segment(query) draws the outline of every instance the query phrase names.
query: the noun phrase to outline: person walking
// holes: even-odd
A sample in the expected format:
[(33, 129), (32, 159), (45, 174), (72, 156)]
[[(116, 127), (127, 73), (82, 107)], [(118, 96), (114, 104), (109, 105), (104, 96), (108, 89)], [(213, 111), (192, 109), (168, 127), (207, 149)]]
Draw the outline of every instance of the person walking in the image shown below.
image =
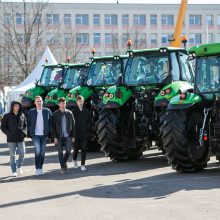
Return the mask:
[[(25, 150), (25, 146), (24, 139), (26, 135), (27, 127), (26, 119), (24, 114), (22, 112), (22, 107), (20, 103), (13, 100), (11, 104), (11, 108), (10, 112), (4, 115), (1, 122), (1, 127), (2, 131), (7, 137), (7, 141), (9, 149), (10, 157), (10, 164), (13, 178), (14, 177), (16, 177), (18, 172), (19, 175), (23, 174), (22, 165), (23, 165)], [(19, 156), (17, 162), (16, 159), (16, 152), (17, 150)]]
[(35, 104), (36, 108), (29, 110), (28, 115), (27, 123), (28, 127), (28, 136), (29, 136), (33, 139), (35, 148), (35, 166), (36, 168), (35, 175), (42, 175), (44, 174), (43, 170), (43, 166), (45, 155), (45, 151), (47, 139), (51, 134), (52, 124), (52, 114), (50, 110), (46, 108), (43, 108), (43, 101), (41, 96), (36, 96), (35, 99)]
[(75, 121), (75, 127), (76, 133), (75, 137), (76, 139), (74, 144), (73, 159), (73, 166), (74, 168), (78, 168), (77, 159), (78, 151), (81, 150), (81, 170), (83, 171), (87, 170), (85, 164), (86, 159), (86, 155), (88, 140), (90, 135), (91, 123), (91, 117), (90, 113), (88, 109), (84, 108), (84, 98), (80, 95), (78, 95), (76, 99), (77, 106), (73, 109), (73, 114)]
[[(61, 174), (66, 173), (68, 167), (67, 166), (67, 162), (69, 157), (71, 153), (71, 147), (75, 140), (75, 123), (72, 112), (66, 109), (66, 98), (62, 97), (58, 99), (59, 110), (58, 108), (58, 110), (54, 112), (53, 116), (52, 131), (53, 131), (54, 143), (58, 150), (58, 155), (61, 168)], [(63, 155), (63, 151), (65, 148), (65, 155)]]

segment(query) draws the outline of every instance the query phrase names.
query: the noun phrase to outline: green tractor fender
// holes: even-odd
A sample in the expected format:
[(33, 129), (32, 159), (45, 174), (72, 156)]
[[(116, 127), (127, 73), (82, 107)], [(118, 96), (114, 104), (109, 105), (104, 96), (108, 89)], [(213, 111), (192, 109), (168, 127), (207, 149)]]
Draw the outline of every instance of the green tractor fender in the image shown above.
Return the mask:
[(44, 101), (44, 103), (46, 106), (47, 104), (49, 108), (51, 106), (49, 105), (57, 106), (58, 104), (58, 99), (62, 97), (66, 97), (67, 93), (67, 91), (63, 89), (57, 88), (53, 90), (48, 93)]
[(202, 101), (202, 99), (200, 95), (194, 93), (186, 92), (187, 93), (182, 93), (175, 96), (171, 99), (169, 104), (167, 108), (167, 109), (171, 110), (178, 109), (185, 109), (189, 108), (198, 103)]
[(157, 107), (164, 107), (168, 106), (171, 99), (175, 96), (179, 94), (185, 93), (188, 91), (193, 91), (193, 85), (187, 82), (181, 81), (176, 81), (171, 84), (167, 85), (160, 90), (159, 94), (155, 97), (155, 101), (154, 106)]
[(32, 107), (32, 106), (34, 102), (34, 98), (39, 95), (40, 95), (40, 96), (46, 92), (47, 91), (43, 88), (45, 87), (37, 86), (35, 87), (34, 87), (26, 91), (22, 98), (21, 103), (21, 104), (24, 108), (28, 107)]
[(133, 93), (132, 92), (130, 89), (124, 86), (112, 86), (108, 88), (104, 95), (102, 99), (102, 101), (100, 105), (101, 108), (119, 108), (125, 104), (127, 100), (131, 97)]
[(70, 90), (66, 98), (67, 104), (67, 105), (71, 103), (76, 103), (76, 97), (79, 95), (83, 96), (84, 100), (86, 101), (93, 93), (93, 89), (88, 86), (78, 86)]

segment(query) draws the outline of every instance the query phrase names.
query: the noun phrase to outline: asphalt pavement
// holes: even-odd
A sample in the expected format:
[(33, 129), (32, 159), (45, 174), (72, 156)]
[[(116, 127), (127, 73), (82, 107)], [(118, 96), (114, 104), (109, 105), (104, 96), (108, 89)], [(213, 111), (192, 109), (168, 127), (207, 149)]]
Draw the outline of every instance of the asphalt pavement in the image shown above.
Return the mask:
[(34, 150), (32, 142), (29, 138), (26, 143), (26, 152), (23, 170), (24, 174), (15, 178), (10, 176), (9, 157), (8, 149), (4, 135), (0, 132), (0, 220), (17, 219), (47, 219), (106, 220), (137, 220), (141, 219), (160, 220), (171, 220), (202, 219), (215, 220), (220, 219), (220, 166), (214, 158), (211, 159), (207, 168), (202, 172), (189, 174), (179, 174), (174, 171), (168, 166), (166, 158), (156, 149), (145, 152), (144, 156), (137, 161), (120, 163), (111, 161), (103, 156), (103, 152), (88, 152), (86, 163), (88, 170), (83, 172), (79, 169), (73, 169), (70, 157), (68, 165), (69, 168), (67, 173), (61, 175), (58, 161), (57, 150), (53, 144), (47, 145), (46, 155), (44, 167), (45, 173), (43, 176), (34, 176)]

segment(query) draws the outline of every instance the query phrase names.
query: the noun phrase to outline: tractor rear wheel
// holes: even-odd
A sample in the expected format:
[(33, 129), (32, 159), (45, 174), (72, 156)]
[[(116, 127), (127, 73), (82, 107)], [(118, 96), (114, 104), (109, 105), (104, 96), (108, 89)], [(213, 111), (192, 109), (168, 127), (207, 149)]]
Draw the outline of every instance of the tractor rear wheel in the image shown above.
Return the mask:
[(105, 109), (100, 112), (98, 123), (98, 128), (97, 132), (101, 146), (102, 151), (104, 151), (105, 155), (110, 157), (112, 159), (119, 161), (131, 160), (135, 160), (139, 158), (142, 154), (145, 148), (146, 147), (140, 147), (137, 143), (136, 139), (134, 135), (133, 129), (130, 128), (133, 126), (128, 126), (128, 120), (130, 117), (130, 113), (126, 112), (123, 115), (119, 109)]
[(199, 146), (199, 133), (203, 123), (203, 115), (199, 112), (190, 113), (188, 110), (172, 110), (167, 112), (164, 123), (163, 134), (164, 147), (166, 151), (166, 155), (168, 159), (169, 164), (171, 164), (173, 169), (179, 172), (193, 172), (200, 171), (207, 166), (207, 162), (209, 158), (209, 153), (208, 142), (205, 142), (203, 146)]

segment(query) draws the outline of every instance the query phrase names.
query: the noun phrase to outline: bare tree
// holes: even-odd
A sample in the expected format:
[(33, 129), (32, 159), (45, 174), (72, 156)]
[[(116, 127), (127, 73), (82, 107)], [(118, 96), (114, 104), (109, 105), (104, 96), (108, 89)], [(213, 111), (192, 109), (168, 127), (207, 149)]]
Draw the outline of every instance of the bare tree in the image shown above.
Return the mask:
[(64, 35), (64, 40), (60, 42), (62, 42), (60, 48), (63, 53), (65, 57), (65, 58), (70, 57), (70, 61), (74, 63), (78, 62), (77, 61), (78, 56), (81, 51), (83, 47), (83, 44), (77, 44), (77, 33), (75, 32), (75, 28), (74, 28), (71, 26), (67, 27), (69, 28), (64, 28), (64, 32), (63, 37)]
[(32, 70), (36, 63), (37, 59), (42, 52), (43, 48), (42, 45), (42, 38), (47, 24), (43, 23), (43, 15), (48, 5), (48, 1), (41, 0), (32, 2), (24, 0), (20, 3), (12, 2), (2, 2), (0, 8), (1, 11), (0, 16), (0, 27), (2, 30), (3, 35), (4, 43), (0, 45), (2, 51), (6, 54), (11, 57), (13, 61), (17, 66), (23, 74), (23, 78), (27, 77)]

